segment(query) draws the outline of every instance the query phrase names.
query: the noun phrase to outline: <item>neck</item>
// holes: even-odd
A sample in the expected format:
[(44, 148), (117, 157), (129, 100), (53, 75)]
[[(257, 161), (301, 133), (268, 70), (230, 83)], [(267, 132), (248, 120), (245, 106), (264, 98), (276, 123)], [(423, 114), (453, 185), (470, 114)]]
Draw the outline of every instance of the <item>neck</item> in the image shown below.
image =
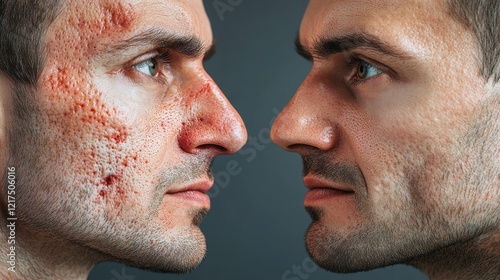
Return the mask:
[(439, 250), (410, 263), (421, 270), (433, 280), (456, 279), (479, 279), (484, 280), (495, 279), (499, 279), (500, 275), (500, 230), (496, 230), (495, 232), (491, 232), (464, 243), (453, 245)]
[(87, 279), (88, 274), (95, 262), (96, 257), (88, 250), (84, 249), (77, 245), (62, 240), (48, 234), (34, 231), (29, 231), (25, 225), (19, 220), (14, 221), (6, 219), (5, 215), (2, 215), (0, 223), (1, 225), (0, 233), (2, 240), (6, 241), (0, 247), (0, 260), (4, 268), (6, 263), (8, 268), (0, 270), (0, 279), (77, 279)]

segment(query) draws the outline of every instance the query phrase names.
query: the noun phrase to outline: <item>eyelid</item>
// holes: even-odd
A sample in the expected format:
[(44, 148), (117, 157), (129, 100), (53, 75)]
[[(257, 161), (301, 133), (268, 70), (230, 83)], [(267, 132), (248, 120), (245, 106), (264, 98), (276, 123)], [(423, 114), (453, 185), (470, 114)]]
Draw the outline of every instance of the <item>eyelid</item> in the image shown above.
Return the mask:
[(385, 64), (378, 61), (370, 58), (364, 55), (360, 54), (352, 53), (354, 54), (349, 55), (349, 57), (363, 61), (374, 66), (379, 69), (393, 78), (398, 79), (399, 79), (399, 75), (390, 67)]
[(171, 62), (171, 58), (170, 53), (168, 50), (158, 50), (156, 51), (147, 53), (139, 56), (133, 59), (128, 63), (128, 67), (132, 67), (139, 64), (151, 59), (155, 59), (167, 64)]
[[(153, 52), (152, 52), (139, 56), (129, 62), (127, 68), (126, 66), (127, 71), (133, 71), (142, 76), (149, 79), (153, 79), (153, 81), (164, 84), (165, 82), (164, 74), (165, 70), (165, 65), (169, 65), (172, 61), (171, 60), (171, 56), (170, 51), (166, 50), (158, 50)], [(151, 76), (143, 73), (134, 67), (149, 60), (157, 60), (158, 64), (159, 71), (157, 77)]]
[[(350, 83), (357, 82), (357, 84), (370, 81), (371, 79), (375, 79), (383, 74), (389, 75), (388, 76), (393, 79), (399, 79), (399, 75), (389, 67), (385, 65), (367, 57), (363, 55), (355, 53), (345, 53), (346, 61), (347, 65), (348, 75), (347, 81)], [(366, 63), (371, 65), (381, 71), (381, 73), (371, 77), (364, 79), (358, 79), (355, 81), (352, 80), (355, 75), (356, 66), (360, 63)]]

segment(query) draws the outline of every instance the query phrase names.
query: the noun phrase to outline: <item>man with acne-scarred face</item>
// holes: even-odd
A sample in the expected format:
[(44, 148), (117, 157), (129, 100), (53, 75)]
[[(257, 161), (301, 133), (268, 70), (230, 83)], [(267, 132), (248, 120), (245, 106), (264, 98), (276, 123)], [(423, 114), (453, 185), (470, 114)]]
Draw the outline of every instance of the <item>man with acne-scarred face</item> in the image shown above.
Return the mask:
[(331, 271), (344, 273), (368, 270), (399, 263), (409, 264), (420, 269), (432, 279), (500, 279), (500, 0), (384, 0), (368, 1), (334, 0), (311, 0), (304, 16), (297, 39), (298, 53), (313, 61), (312, 70), (272, 126), (272, 140), (283, 148), (301, 154), (304, 164), (303, 181), (308, 190), (303, 203), (313, 220), (306, 234), (306, 245), (311, 256), (320, 266)]
[[(0, 270), (1, 279), (85, 279), (94, 263), (109, 260), (156, 271), (179, 272), (191, 270), (200, 263), (205, 253), (205, 238), (197, 226), (211, 205), (206, 193), (212, 185), (211, 164), (215, 156), (237, 152), (243, 145), (248, 134), (240, 117), (203, 68), (203, 62), (213, 50), (211, 28), (201, 0), (133, 0), (108, 1), (38, 0), (4, 1), (0, 3), (0, 164), (3, 175), (1, 195), (1, 234), (4, 241), (10, 234), (5, 221), (15, 216), (15, 268)], [(2, 267), (8, 262), (9, 246), (0, 246)], [(15, 199), (15, 212), (7, 212), (10, 198)]]

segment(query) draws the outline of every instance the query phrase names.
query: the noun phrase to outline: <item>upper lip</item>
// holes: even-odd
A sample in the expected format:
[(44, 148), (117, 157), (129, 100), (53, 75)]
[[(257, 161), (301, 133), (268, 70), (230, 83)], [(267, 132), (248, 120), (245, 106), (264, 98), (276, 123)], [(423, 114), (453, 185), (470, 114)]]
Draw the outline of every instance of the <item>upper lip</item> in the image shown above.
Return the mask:
[(350, 187), (344, 184), (333, 182), (317, 176), (312, 175), (308, 175), (302, 178), (305, 186), (310, 190), (318, 188), (328, 188), (344, 192), (354, 192), (354, 190)]
[(193, 191), (204, 193), (208, 192), (208, 190), (212, 187), (213, 183), (211, 180), (204, 180), (194, 183), (190, 184), (183, 187), (177, 188), (175, 188), (167, 190), (166, 194), (171, 194), (184, 192)]

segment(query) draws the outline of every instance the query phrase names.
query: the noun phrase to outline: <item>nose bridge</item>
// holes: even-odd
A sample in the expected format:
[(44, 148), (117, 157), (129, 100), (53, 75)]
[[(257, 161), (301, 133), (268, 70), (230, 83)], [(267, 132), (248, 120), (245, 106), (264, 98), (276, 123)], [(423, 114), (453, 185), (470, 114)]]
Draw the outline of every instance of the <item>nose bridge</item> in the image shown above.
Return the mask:
[(196, 153), (202, 150), (218, 150), (219, 153), (233, 153), (240, 149), (246, 141), (247, 137), (247, 133), (242, 119), (212, 79), (204, 71), (186, 83), (185, 87), (189, 92), (184, 96), (185, 108), (189, 110), (188, 119), (183, 126), (179, 141), (183, 149), (191, 153)]
[(335, 113), (336, 108), (330, 108), (331, 102), (328, 95), (323, 92), (327, 89), (320, 83), (309, 75), (299, 88), (293, 97), (280, 114), (273, 125), (271, 134), (273, 141), (285, 149), (293, 151), (298, 147), (303, 146), (311, 146), (323, 150), (328, 150), (333, 147), (335, 138), (336, 125), (332, 117)]

